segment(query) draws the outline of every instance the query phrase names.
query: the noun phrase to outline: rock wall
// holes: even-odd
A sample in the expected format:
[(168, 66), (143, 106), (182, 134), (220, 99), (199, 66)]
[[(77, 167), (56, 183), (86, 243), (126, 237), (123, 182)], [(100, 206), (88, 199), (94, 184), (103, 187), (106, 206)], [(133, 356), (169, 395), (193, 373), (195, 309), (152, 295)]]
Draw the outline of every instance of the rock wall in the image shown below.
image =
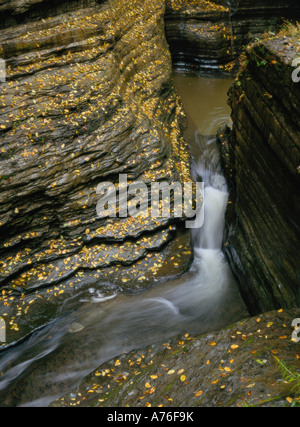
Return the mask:
[(0, 0), (0, 28), (6, 28), (30, 22), (34, 20), (39, 20), (42, 18), (49, 18), (49, 16), (56, 16), (63, 13), (74, 11), (79, 9), (97, 5), (97, 3), (104, 3), (105, 0), (30, 0)]
[[(47, 319), (76, 288), (93, 283), (102, 283), (103, 291), (140, 289), (159, 279), (180, 274), (189, 267), (192, 257), (191, 245), (182, 221), (162, 218), (98, 218), (96, 212), (97, 199), (96, 186), (103, 181), (118, 183), (119, 174), (128, 174), (128, 183), (139, 180), (147, 184), (154, 181), (190, 182), (190, 155), (181, 131), (185, 123), (185, 115), (172, 81), (172, 64), (164, 32), (164, 3), (160, 0), (145, 3), (141, 0), (130, 2), (122, 1), (99, 4), (94, 2), (68, 2), (71, 12), (63, 13), (65, 1), (51, 14), (53, 2), (47, 14), (48, 2), (2, 2), (1, 13), (5, 14), (5, 23), (23, 15), (32, 22), (0, 30), (0, 57), (6, 61), (7, 81), (0, 86), (0, 234), (0, 263), (1, 315), (4, 311), (8, 316), (15, 339)], [(38, 6), (44, 8), (41, 20), (34, 17)], [(169, 254), (173, 252), (176, 247), (175, 259)], [(178, 255), (178, 245), (183, 249)]]
[(251, 313), (256, 313), (279, 307), (294, 307), (300, 304), (300, 273), (299, 236), (300, 196), (299, 192), (300, 138), (299, 116), (300, 106), (300, 83), (294, 83), (292, 79), (292, 62), (299, 54), (299, 35), (275, 37), (249, 47), (243, 62), (242, 68), (230, 93), (230, 104), (232, 108), (233, 129), (221, 131), (220, 140), (226, 174), (232, 187), (231, 204), (227, 214), (227, 240), (225, 251), (234, 272), (240, 283), (240, 289)]
[[(299, 308), (281, 313), (273, 312), (266, 313), (258, 318), (252, 318), (241, 321), (228, 328), (196, 338), (186, 335), (180, 338), (171, 340), (166, 344), (159, 343), (145, 349), (120, 356), (105, 363), (85, 378), (81, 386), (52, 403), (51, 407), (149, 407), (156, 408), (160, 406), (164, 408), (197, 407), (279, 407), (290, 406), (300, 401), (291, 389), (293, 385), (283, 380), (283, 370), (280, 365), (279, 360), (287, 367), (294, 366), (299, 370), (299, 357), (296, 344), (290, 341), (290, 325), (293, 319), (300, 315)], [(22, 399), (23, 395), (22, 383), (16, 386), (12, 394), (15, 399)], [(29, 380), (26, 391), (30, 397), (33, 391)], [(193, 415), (195, 422), (201, 422), (199, 411)], [(3, 400), (10, 404), (14, 399), (4, 396)]]
[(296, 19), (300, 17), (300, 7), (298, 2), (294, 0), (279, 0), (272, 2), (268, 0), (246, 1), (234, 0), (230, 1), (222, 0), (209, 1), (203, 0), (166, 0), (167, 7), (165, 20), (166, 24), (166, 32), (174, 64), (178, 68), (189, 71), (218, 70), (227, 71), (232, 69), (233, 63), (246, 45), (256, 37), (268, 30), (272, 31), (282, 23), (284, 19), (291, 18)]
[(206, 1), (200, 1), (166, 0), (167, 7), (165, 16), (166, 34), (172, 56), (173, 62), (178, 69), (191, 70), (218, 69), (219, 65), (226, 64), (231, 61), (231, 34), (229, 22), (229, 10), (227, 7)]

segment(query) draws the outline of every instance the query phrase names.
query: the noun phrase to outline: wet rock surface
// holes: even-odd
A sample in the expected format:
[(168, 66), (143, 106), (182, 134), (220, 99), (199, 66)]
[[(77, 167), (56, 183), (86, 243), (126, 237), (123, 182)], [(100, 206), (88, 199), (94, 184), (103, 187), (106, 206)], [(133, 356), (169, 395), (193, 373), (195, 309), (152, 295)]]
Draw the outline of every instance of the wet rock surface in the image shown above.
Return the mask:
[(70, 0), (66, 1), (50, 0), (0, 0), (0, 28), (6, 28), (44, 18), (49, 18), (49, 16), (56, 16), (62, 13), (78, 10), (78, 9), (103, 3), (106, 0)]
[(216, 1), (195, 0), (191, 1), (183, 0), (166, 0), (166, 33), (174, 63), (180, 70), (209, 71), (213, 70), (230, 71), (234, 66), (234, 62), (245, 46), (266, 31), (274, 31), (286, 19), (296, 19), (300, 17), (300, 6), (295, 0), (280, 0), (272, 3), (267, 0), (255, 1), (228, 1), (224, 0)]
[(217, 69), (221, 65), (231, 62), (231, 32), (229, 24), (229, 8), (212, 2), (204, 1), (192, 1), (168, 0), (166, 3), (166, 14), (165, 18), (166, 34), (172, 56), (173, 61), (178, 69), (199, 71)]
[(299, 37), (291, 34), (262, 41), (248, 48), (244, 58), (242, 68), (230, 92), (230, 104), (232, 108), (233, 129), (221, 132), (220, 139), (223, 155), (224, 168), (232, 188), (231, 198), (233, 203), (227, 214), (227, 241), (225, 251), (236, 276), (239, 277), (240, 289), (251, 313), (256, 313), (280, 307), (292, 307), (300, 305), (299, 284), (299, 253), (297, 249), (299, 240), (299, 195), (300, 133), (298, 113), (299, 109), (300, 85), (292, 81), (292, 73), (296, 70), (292, 65), (293, 60), (299, 56)]
[(289, 405), (295, 396), (291, 389), (291, 385), (284, 381), (282, 372), (278, 359), (288, 366), (294, 365), (294, 369), (300, 369), (299, 344), (291, 341), (291, 324), (294, 318), (300, 316), (300, 309), (290, 311), (270, 312), (260, 316), (243, 320), (226, 329), (198, 337), (183, 336), (166, 343), (159, 344), (121, 356), (102, 365), (84, 380), (80, 387), (52, 404), (55, 407), (85, 406), (90, 407), (143, 407), (147, 406), (158, 407), (223, 407), (254, 406), (268, 407)]
[[(157, 1), (146, 4), (140, 1), (131, 2), (129, 7), (121, 2), (70, 2), (68, 10), (64, 11), (64, 3), (49, 8), (47, 17), (36, 18), (33, 12), (38, 5), (47, 9), (48, 2), (10, 2), (0, 9), (6, 17), (26, 16), (31, 22), (0, 30), (0, 56), (6, 61), (7, 81), (0, 86), (0, 188), (1, 192), (0, 213), (0, 263), (1, 315), (5, 314), (9, 325), (8, 342), (12, 342), (26, 333), (19, 326), (33, 323), (28, 318), (35, 301), (39, 307), (44, 299), (46, 305), (50, 293), (62, 299), (75, 288), (102, 280), (110, 284), (103, 289), (132, 290), (149, 286), (153, 280), (177, 275), (188, 269), (192, 259), (191, 243), (182, 222), (160, 218), (99, 218), (96, 213), (98, 184), (106, 180), (117, 185), (120, 174), (127, 174), (128, 184), (138, 180), (150, 185), (152, 181), (190, 182), (190, 153), (181, 133), (186, 121), (183, 108), (172, 82), (172, 64), (164, 33), (164, 2)], [(181, 262), (171, 266), (168, 260), (170, 245), (173, 240), (182, 241)], [(38, 310), (42, 319), (47, 311), (44, 307)]]

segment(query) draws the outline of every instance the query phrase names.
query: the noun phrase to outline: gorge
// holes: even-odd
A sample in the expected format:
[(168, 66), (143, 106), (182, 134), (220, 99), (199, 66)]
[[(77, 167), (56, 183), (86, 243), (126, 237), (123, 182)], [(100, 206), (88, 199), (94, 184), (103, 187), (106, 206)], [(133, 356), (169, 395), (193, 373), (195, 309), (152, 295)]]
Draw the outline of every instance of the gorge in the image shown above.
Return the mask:
[[(159, 395), (165, 405), (190, 404), (208, 405), (222, 400), (210, 384), (221, 374), (225, 382), (232, 369), (220, 371), (217, 360), (226, 361), (223, 348), (232, 346), (232, 335), (242, 339), (237, 346), (243, 348), (235, 359), (234, 399), (225, 401), (224, 406), (250, 398), (237, 389), (238, 379), (247, 365), (255, 380), (278, 376), (279, 369), (272, 358), (271, 348), (288, 362), (299, 363), (296, 344), (288, 341), (292, 319), (299, 317), (299, 237), (299, 87), (292, 79), (292, 63), (300, 51), (299, 32), (274, 34), (283, 20), (299, 16), (299, 3), (288, 0), (250, 2), (155, 0), (148, 4), (140, 1), (85, 1), (51, 2), (42, 0), (0, 2), (0, 57), (6, 60), (7, 82), (0, 89), (0, 186), (2, 195), (0, 204), (1, 256), (0, 266), (1, 314), (7, 323), (7, 342), (0, 354), (0, 371), (5, 374), (0, 382), (1, 406), (47, 405), (63, 395), (54, 405), (144, 405), (158, 396), (146, 393), (146, 401), (133, 393), (134, 373), (129, 375), (128, 365), (114, 376), (113, 371), (119, 364), (120, 354), (165, 340), (171, 342), (163, 350), (156, 344), (148, 359), (142, 351), (149, 366), (165, 363), (166, 351), (193, 373), (203, 354), (191, 397), (179, 387), (172, 398), (166, 399), (162, 390), (173, 388), (163, 377)], [(184, 228), (185, 219), (96, 218), (96, 187), (103, 181), (117, 182), (120, 174), (127, 174), (130, 183), (139, 179), (147, 185), (154, 181), (189, 182), (198, 175), (215, 183), (206, 193), (211, 223), (202, 232), (202, 240)], [(228, 122), (230, 112), (217, 110), (201, 131), (192, 121), (179, 83), (180, 75), (173, 77), (172, 62), (176, 70), (210, 73), (208, 81), (201, 87), (202, 96), (217, 72), (216, 87), (225, 73), (237, 68), (237, 57), (244, 50), (239, 72), (229, 94), (232, 124)], [(103, 378), (97, 386), (102, 389), (109, 386), (117, 392), (94, 398), (93, 391), (84, 399), (64, 395), (83, 380), (81, 391), (92, 389), (100, 371)], [(277, 383), (274, 390), (266, 380), (262, 396), (272, 395), (282, 405), (289, 390)], [(202, 401), (194, 397), (203, 378), (204, 363), (212, 358), (216, 364), (208, 374)], [(264, 355), (263, 371), (253, 368), (256, 359), (245, 359), (259, 348)], [(280, 310), (259, 316), (262, 332), (257, 333), (257, 319), (253, 318), (225, 329), (230, 323), (271, 310)], [(70, 369), (70, 354), (76, 354), (77, 348), (86, 349)], [(196, 108), (208, 111), (209, 94)], [(38, 375), (46, 379), (45, 388), (37, 388)], [(216, 152), (216, 140), (222, 157), (222, 172)], [(170, 341), (175, 335), (190, 333), (178, 341)], [(95, 350), (100, 341), (104, 349), (100, 357)], [(137, 381), (146, 381), (147, 372), (143, 370)], [(262, 39), (246, 49), (245, 45), (256, 38)], [(104, 362), (105, 369), (89, 373)], [(189, 334), (211, 334), (191, 339)], [(223, 221), (226, 209), (225, 235), (223, 240)], [(218, 133), (215, 126), (227, 122)], [(214, 275), (213, 280), (203, 278), (205, 274)], [(52, 391), (53, 373), (57, 389)], [(261, 335), (271, 340), (262, 344)], [(96, 332), (99, 324), (106, 330)], [(237, 286), (244, 301), (237, 295)], [(205, 282), (205, 293), (200, 287)]]

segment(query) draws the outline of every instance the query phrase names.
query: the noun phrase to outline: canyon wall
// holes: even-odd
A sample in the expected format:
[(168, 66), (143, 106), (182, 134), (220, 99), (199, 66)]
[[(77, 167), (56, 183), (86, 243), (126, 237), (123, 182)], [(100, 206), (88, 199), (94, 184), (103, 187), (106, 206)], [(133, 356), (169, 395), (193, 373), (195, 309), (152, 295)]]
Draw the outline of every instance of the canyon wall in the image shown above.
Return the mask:
[(299, 192), (300, 138), (299, 113), (300, 109), (300, 83), (293, 82), (292, 73), (297, 71), (292, 65), (294, 59), (300, 55), (299, 32), (295, 35), (281, 36), (265, 40), (248, 48), (242, 62), (242, 68), (230, 92), (233, 126), (232, 130), (223, 129), (219, 135), (223, 158), (224, 168), (232, 190), (230, 206), (227, 213), (227, 231), (225, 252), (236, 276), (240, 284), (240, 289), (251, 314), (281, 307), (286, 308), (300, 305), (300, 269), (299, 238), (300, 196)]
[(69, 12), (96, 5), (100, 3), (104, 3), (105, 0), (31, 0), (0, 0), (0, 28), (6, 28), (27, 23), (44, 18), (49, 18), (64, 13)]
[(96, 213), (98, 184), (107, 181), (118, 184), (120, 174), (127, 174), (128, 182), (141, 181), (149, 185), (152, 181), (190, 182), (190, 154), (182, 133), (186, 117), (172, 81), (172, 65), (164, 30), (164, 3), (160, 0), (145, 3), (141, 0), (130, 2), (54, 2), (44, 1), (20, 1), (2, 2), (0, 10), (3, 28), (0, 32), (0, 56), (6, 62), (7, 82), (0, 85), (0, 234), (0, 266), (1, 314), (5, 313), (10, 320), (10, 331), (15, 339), (47, 319), (75, 289), (100, 282), (102, 291), (110, 293), (120, 289), (131, 291), (145, 287), (160, 279), (180, 274), (188, 268), (192, 259), (190, 238), (181, 219), (131, 217), (127, 218), (99, 218)]
[(272, 2), (268, 0), (248, 1), (234, 0), (230, 1), (224, 0), (209, 1), (203, 0), (166, 0), (166, 33), (174, 63), (177, 68), (188, 71), (227, 71), (232, 69), (233, 63), (246, 45), (256, 37), (267, 31), (274, 31), (286, 19), (300, 19), (300, 7), (299, 2), (292, 0), (277, 0)]

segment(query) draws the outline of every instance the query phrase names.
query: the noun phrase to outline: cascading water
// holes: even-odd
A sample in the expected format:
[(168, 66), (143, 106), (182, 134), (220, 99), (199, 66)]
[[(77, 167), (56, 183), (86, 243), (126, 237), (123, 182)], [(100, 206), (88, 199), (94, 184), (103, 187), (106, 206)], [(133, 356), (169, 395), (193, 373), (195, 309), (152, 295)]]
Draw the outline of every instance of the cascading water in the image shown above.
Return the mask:
[(90, 289), (90, 298), (82, 300), (80, 308), (56, 319), (43, 329), (37, 332), (25, 342), (3, 353), (0, 357), (0, 371), (4, 373), (0, 379), (0, 401), (3, 405), (16, 406), (47, 406), (54, 400), (78, 385), (86, 375), (108, 360), (123, 353), (188, 332), (194, 335), (218, 329), (239, 319), (247, 314), (242, 303), (229, 268), (224, 259), (222, 251), (224, 220), (228, 198), (228, 194), (225, 181), (221, 173), (216, 143), (213, 138), (205, 137), (196, 132), (195, 139), (198, 156), (194, 163), (194, 171), (195, 179), (205, 181), (205, 219), (203, 228), (193, 231), (195, 255), (191, 271), (180, 278), (154, 287), (138, 295), (130, 296), (123, 295), (104, 297), (94, 289)]

